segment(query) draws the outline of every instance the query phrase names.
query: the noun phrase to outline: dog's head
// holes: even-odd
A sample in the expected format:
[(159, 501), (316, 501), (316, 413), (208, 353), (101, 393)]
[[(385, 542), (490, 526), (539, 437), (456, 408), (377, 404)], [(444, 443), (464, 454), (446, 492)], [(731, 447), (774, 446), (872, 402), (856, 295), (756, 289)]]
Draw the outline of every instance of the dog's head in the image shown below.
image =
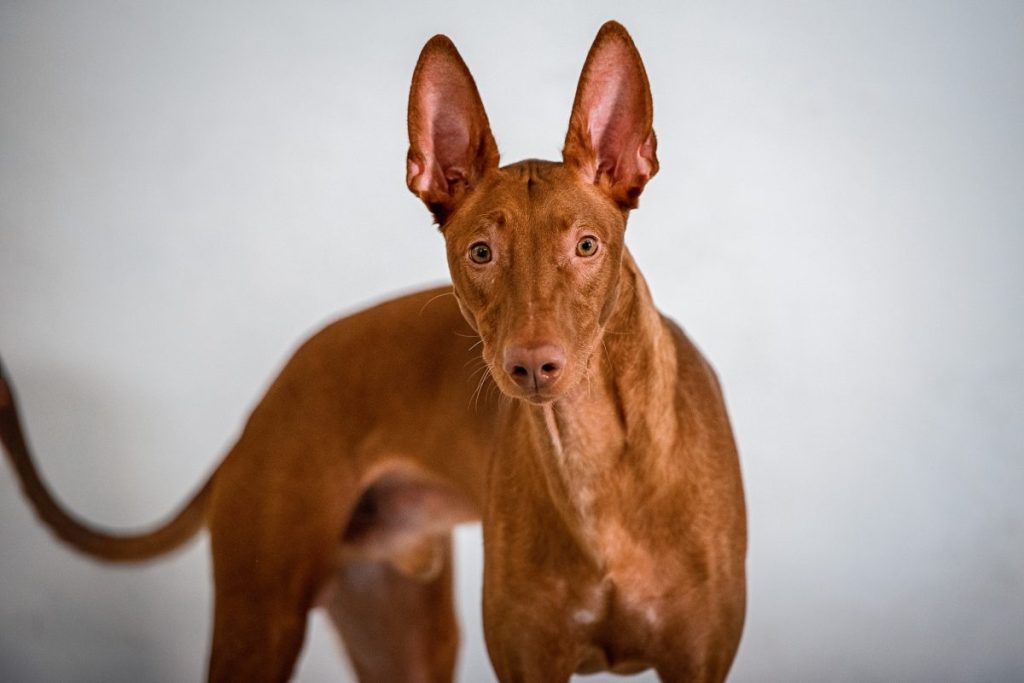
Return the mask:
[(482, 353), (500, 390), (509, 395), (540, 404), (561, 397), (584, 377), (618, 296), (626, 220), (645, 184), (658, 170), (649, 86), (641, 58), (625, 28), (611, 21), (600, 29), (584, 65), (575, 98), (561, 163), (530, 160), (499, 168), (499, 154), (473, 78), (448, 37), (435, 36), (423, 48), (412, 81), (409, 106), (408, 187), (431, 209), (445, 238), (455, 293), (465, 318), (483, 339)]

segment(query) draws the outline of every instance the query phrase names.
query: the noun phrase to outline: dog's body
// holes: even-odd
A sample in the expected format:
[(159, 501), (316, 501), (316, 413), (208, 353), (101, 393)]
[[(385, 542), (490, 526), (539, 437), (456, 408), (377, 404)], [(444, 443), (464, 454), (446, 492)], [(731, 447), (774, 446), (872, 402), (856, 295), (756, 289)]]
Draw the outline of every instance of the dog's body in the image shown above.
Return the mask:
[(210, 680), (281, 680), (288, 677), (300, 650), (308, 611), (318, 604), (328, 608), (362, 681), (450, 680), (458, 639), (452, 604), (450, 529), (458, 522), (482, 518), (485, 538), (484, 622), (489, 654), (501, 681), (567, 680), (573, 672), (657, 670), (664, 680), (716, 681), (725, 678), (738, 644), (745, 606), (745, 516), (737, 457), (718, 384), (711, 369), (678, 327), (660, 316), (622, 239), (627, 215), (646, 181), (657, 171), (648, 86), (640, 58), (623, 27), (609, 22), (599, 33), (581, 77), (562, 163), (527, 161), (502, 168), (474, 83), (450, 41), (436, 36), (422, 51), (410, 95), (408, 184), (433, 212), (445, 236), (454, 286), (394, 300), (334, 323), (301, 346), (255, 410), (239, 440), (209, 482), (174, 520), (149, 535), (119, 538), (90, 530), (60, 510), (35, 474), (9, 393), (0, 379), (0, 434), (36, 511), (61, 538), (96, 557), (123, 562), (154, 557), (180, 544), (205, 523), (210, 530), (216, 592)]

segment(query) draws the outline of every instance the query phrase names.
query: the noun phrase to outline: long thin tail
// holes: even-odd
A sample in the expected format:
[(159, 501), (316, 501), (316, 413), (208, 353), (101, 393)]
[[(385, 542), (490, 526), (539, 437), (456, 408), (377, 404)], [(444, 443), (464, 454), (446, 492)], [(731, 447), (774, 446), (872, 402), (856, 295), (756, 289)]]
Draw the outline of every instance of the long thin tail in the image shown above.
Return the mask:
[(40, 477), (33, 462), (21, 425), (13, 393), (0, 365), (0, 440), (16, 472), (22, 489), (38, 516), (57, 537), (77, 550), (100, 560), (112, 562), (133, 562), (151, 559), (173, 550), (191, 538), (203, 526), (206, 506), (212, 487), (212, 476), (185, 506), (169, 521), (150, 531), (137, 534), (114, 534), (92, 528), (62, 508)]

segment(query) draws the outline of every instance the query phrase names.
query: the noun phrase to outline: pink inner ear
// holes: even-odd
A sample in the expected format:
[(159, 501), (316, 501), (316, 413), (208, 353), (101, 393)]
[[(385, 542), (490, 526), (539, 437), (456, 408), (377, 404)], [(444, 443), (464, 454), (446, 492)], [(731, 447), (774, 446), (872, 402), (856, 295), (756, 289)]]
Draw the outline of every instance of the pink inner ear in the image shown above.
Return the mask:
[(414, 73), (409, 102), (408, 121), (410, 146), (407, 161), (407, 184), (427, 205), (440, 224), (488, 170), (498, 167), (499, 154), (490, 131), (486, 115), (472, 77), (451, 41), (442, 34), (430, 39), (422, 50)]
[(472, 123), (471, 117), (475, 114), (475, 103), (473, 95), (461, 74), (451, 72), (452, 65), (438, 63), (423, 70), (418, 101), (417, 117), (419, 123), (417, 136), (413, 143), (414, 150), (420, 155), (419, 159), (410, 157), (407, 169), (407, 180), (411, 189), (420, 194), (448, 194), (450, 181), (468, 178), (474, 152), (471, 147)]
[(611, 172), (620, 177), (642, 171), (643, 161), (639, 155), (646, 115), (644, 97), (636, 77), (628, 71), (631, 64), (630, 57), (615, 49), (607, 49), (597, 56), (587, 74), (588, 79), (583, 108), (587, 113), (588, 127), (592, 148), (597, 156), (596, 165), (598, 170)]
[(584, 109), (589, 112), (588, 119), (592, 145), (596, 151), (605, 146), (604, 140), (610, 135), (614, 138), (614, 130), (611, 126), (617, 123), (621, 129), (621, 94), (624, 87), (622, 75), (608, 59), (601, 64), (595, 65), (590, 82), (589, 96), (584, 104)]
[(457, 98), (446, 98), (442, 92), (433, 90), (427, 94), (425, 112), (429, 122), (428, 127), (432, 139), (433, 153), (441, 170), (442, 176), (447, 180), (466, 177), (467, 165), (470, 160), (470, 123), (463, 108), (458, 105)]

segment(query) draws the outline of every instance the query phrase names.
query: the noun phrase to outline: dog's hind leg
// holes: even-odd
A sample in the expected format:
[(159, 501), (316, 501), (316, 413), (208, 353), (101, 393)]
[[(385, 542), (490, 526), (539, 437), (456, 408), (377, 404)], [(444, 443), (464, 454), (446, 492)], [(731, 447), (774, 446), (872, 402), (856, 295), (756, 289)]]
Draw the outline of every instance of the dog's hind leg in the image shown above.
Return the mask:
[(452, 681), (459, 640), (459, 635), (453, 603), (452, 553), (450, 536), (436, 536), (425, 540), (419, 558), (409, 562), (358, 560), (349, 562), (339, 569), (326, 600), (328, 612), (342, 639), (361, 683), (396, 681), (422, 683)]
[(229, 457), (217, 475), (209, 516), (215, 590), (215, 612), (209, 674), (210, 681), (286, 681), (290, 678), (304, 639), (308, 613), (333, 571), (339, 539), (357, 494), (354, 487), (347, 489), (349, 478), (310, 464), (312, 457), (304, 461), (278, 450), (274, 459), (263, 459), (259, 453), (248, 452), (244, 457)]

